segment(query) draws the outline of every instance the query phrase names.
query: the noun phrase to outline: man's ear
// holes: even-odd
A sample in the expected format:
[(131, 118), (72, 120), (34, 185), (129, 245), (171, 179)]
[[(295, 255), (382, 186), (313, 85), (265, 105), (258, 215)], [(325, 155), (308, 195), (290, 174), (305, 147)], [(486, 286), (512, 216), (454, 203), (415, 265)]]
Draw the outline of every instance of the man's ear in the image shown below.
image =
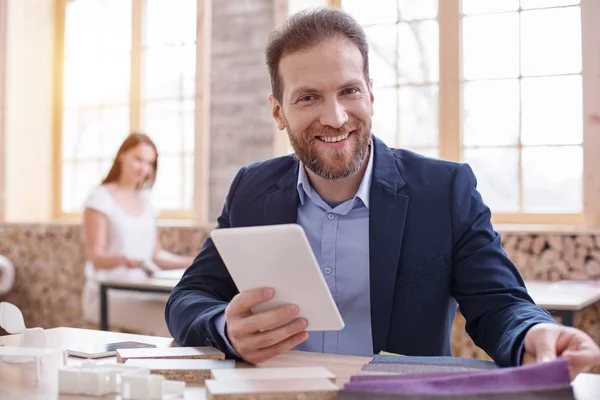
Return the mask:
[(272, 109), (272, 115), (276, 123), (279, 130), (284, 130), (285, 128), (285, 122), (283, 116), (283, 111), (281, 106), (275, 97), (271, 94), (270, 96), (269, 94), (269, 102), (271, 103)]
[(371, 114), (373, 117), (374, 113), (374, 102), (373, 85), (373, 81), (371, 78), (369, 81), (369, 89), (371, 108)]

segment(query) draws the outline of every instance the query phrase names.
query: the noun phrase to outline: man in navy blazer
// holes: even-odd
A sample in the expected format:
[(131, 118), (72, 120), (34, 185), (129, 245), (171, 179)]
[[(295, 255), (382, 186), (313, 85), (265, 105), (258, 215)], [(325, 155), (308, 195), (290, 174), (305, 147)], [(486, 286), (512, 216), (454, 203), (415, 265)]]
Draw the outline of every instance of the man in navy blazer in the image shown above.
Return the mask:
[(368, 68), (368, 46), (362, 28), (346, 13), (330, 8), (295, 14), (271, 34), (266, 52), (273, 92), (270, 97), (275, 121), (281, 130), (286, 130), (296, 154), (261, 162), (242, 168), (234, 178), (218, 223), (218, 228), (297, 223), (303, 226), (345, 320), (350, 322), (341, 333), (305, 333), (307, 322), (295, 317), (298, 308), (293, 305), (254, 315), (249, 308), (274, 296), (269, 288), (239, 293), (210, 237), (171, 295), (166, 308), (167, 325), (176, 340), (186, 346), (215, 346), (231, 356), (256, 364), (293, 348), (315, 351), (372, 354), (382, 350), (408, 355), (451, 355), (450, 335), (457, 304), (467, 321), (467, 332), (499, 365), (510, 366), (550, 360), (561, 355), (568, 358), (574, 375), (600, 363), (600, 349), (584, 332), (557, 324), (547, 312), (533, 303), (515, 266), (502, 249), (500, 237), (492, 228), (489, 211), (476, 188), (476, 179), (469, 165), (423, 157), (410, 151), (390, 148), (370, 132), (374, 99)]

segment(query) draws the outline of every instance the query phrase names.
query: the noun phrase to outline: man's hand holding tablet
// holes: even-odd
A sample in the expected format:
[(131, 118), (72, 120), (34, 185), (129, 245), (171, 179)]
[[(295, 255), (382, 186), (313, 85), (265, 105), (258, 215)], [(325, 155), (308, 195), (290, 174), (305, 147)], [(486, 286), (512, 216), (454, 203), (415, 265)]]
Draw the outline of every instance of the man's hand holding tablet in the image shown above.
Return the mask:
[(226, 319), (226, 332), (231, 344), (239, 355), (245, 360), (251, 363), (259, 363), (286, 352), (308, 339), (308, 334), (305, 330), (308, 326), (306, 319), (297, 317), (299, 310), (297, 306), (289, 304), (267, 311), (252, 313), (251, 308), (272, 299), (275, 293), (272, 288), (250, 290), (240, 293), (234, 297), (226, 309), (225, 313)]
[(298, 224), (279, 225), (216, 229), (210, 234), (214, 243), (239, 291), (227, 307), (225, 313), (227, 337), (238, 354), (248, 362), (257, 363), (294, 348), (308, 338), (306, 331), (338, 331), (344, 328), (344, 323), (305, 234)]

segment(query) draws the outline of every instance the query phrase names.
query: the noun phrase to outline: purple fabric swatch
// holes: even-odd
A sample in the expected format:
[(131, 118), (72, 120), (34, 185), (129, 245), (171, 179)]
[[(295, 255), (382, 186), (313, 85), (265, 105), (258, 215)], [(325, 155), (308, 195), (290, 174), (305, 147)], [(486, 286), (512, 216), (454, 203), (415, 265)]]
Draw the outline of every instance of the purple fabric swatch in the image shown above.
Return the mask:
[(523, 392), (547, 389), (557, 389), (570, 387), (570, 374), (567, 360), (560, 358), (552, 362), (519, 367), (498, 369), (431, 377), (418, 377), (414, 378), (404, 377), (400, 379), (384, 378), (375, 378), (348, 382), (345, 386), (345, 390), (354, 391), (368, 391), (390, 393), (419, 394), (465, 394), (507, 392)]

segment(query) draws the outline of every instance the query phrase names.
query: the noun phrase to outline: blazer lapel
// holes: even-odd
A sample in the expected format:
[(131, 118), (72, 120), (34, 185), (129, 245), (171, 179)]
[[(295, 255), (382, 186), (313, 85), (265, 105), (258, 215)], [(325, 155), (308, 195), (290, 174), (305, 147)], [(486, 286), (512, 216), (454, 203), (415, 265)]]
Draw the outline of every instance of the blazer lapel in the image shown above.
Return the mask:
[(299, 163), (295, 162), (293, 167), (277, 182), (275, 190), (266, 195), (264, 211), (264, 217), (265, 225), (287, 224), (297, 222), (297, 213), (299, 202), (299, 197), (297, 189), (297, 183)]
[(393, 303), (395, 283), (397, 274), (409, 199), (408, 195), (398, 193), (406, 185), (400, 174), (396, 160), (390, 149), (378, 139), (374, 138), (374, 154), (373, 177), (370, 190), (369, 247), (370, 259), (370, 284), (371, 318), (374, 354), (386, 349), (387, 339)]

